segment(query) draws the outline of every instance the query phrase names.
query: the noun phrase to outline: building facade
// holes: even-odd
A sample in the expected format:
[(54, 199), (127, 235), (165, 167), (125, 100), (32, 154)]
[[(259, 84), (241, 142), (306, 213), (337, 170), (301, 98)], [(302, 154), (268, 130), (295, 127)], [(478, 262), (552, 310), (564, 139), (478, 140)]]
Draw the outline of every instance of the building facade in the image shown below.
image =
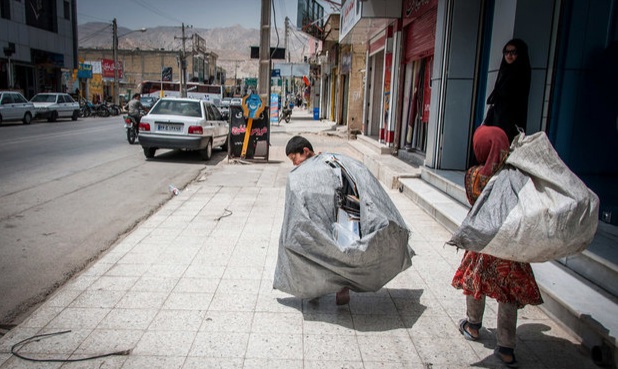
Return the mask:
[[(611, 144), (618, 139), (617, 73), (618, 57), (618, 0), (369, 0), (363, 1), (345, 0), (341, 8), (338, 46), (329, 45), (328, 50), (340, 50), (340, 64), (327, 66), (332, 71), (338, 71), (337, 78), (342, 78), (341, 69), (347, 68), (344, 50), (351, 46), (365, 52), (363, 69), (353, 62), (350, 70), (364, 70), (362, 84), (350, 87), (342, 96), (361, 93), (363, 102), (361, 106), (362, 134), (374, 140), (400, 159), (456, 181), (463, 187), (463, 172), (473, 163), (472, 134), (483, 121), (487, 108), (486, 101), (494, 86), (502, 57), (502, 47), (512, 38), (524, 39), (529, 48), (532, 76), (528, 105), (526, 134), (545, 131), (562, 160), (600, 197), (600, 223), (595, 240), (584, 253), (552, 262), (586, 281), (591, 289), (601, 290), (614, 300), (618, 294), (618, 217), (613, 215), (617, 211), (618, 201), (614, 189), (618, 187), (618, 153)], [(615, 348), (616, 332), (612, 322), (598, 322), (603, 330), (579, 322), (571, 327), (589, 347), (608, 343)], [(353, 114), (349, 111), (334, 118), (338, 123), (350, 125)], [(335, 101), (328, 111), (346, 110), (346, 98)], [(330, 100), (321, 100), (328, 106)]]
[[(135, 92), (139, 83), (146, 80), (161, 81), (163, 67), (171, 72), (170, 81), (179, 81), (181, 72), (179, 64), (178, 51), (156, 50), (142, 50), (138, 49), (130, 50), (119, 49), (118, 54), (118, 59), (120, 71), (119, 76), (119, 94), (124, 95)], [(91, 100), (93, 96), (100, 95), (102, 99), (113, 96), (113, 83), (114, 79), (113, 66), (113, 49), (79, 48), (79, 57), (85, 65), (94, 66), (92, 75), (78, 78), (83, 96)], [(196, 52), (188, 55), (186, 59), (187, 67), (187, 81), (191, 81), (210, 84), (224, 84), (226, 76), (225, 71), (216, 65), (218, 55), (211, 52)], [(110, 68), (104, 68), (105, 65), (110, 65)], [(101, 64), (101, 69), (96, 67)]]
[(0, 89), (14, 89), (19, 90), (28, 98), (39, 92), (49, 91), (60, 92), (70, 91), (73, 87), (71, 83), (72, 72), (78, 68), (77, 55), (77, 33), (76, 0), (36, 0), (10, 1), (1, 1), (0, 12), (0, 44), (3, 48), (3, 52), (0, 56)]

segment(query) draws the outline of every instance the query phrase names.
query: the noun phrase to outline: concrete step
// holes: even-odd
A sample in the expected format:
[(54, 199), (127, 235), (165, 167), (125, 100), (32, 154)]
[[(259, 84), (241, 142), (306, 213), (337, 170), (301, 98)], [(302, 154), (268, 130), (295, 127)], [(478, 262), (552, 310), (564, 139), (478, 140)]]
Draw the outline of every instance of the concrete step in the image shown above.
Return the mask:
[[(376, 150), (377, 145), (382, 145), (377, 142), (373, 143), (364, 139), (350, 140), (348, 144), (358, 152), (363, 158), (363, 162), (378, 180), (390, 188), (398, 188), (399, 184), (399, 179), (404, 178), (420, 178), (421, 169), (417, 167), (409, 165), (390, 155), (390, 150), (384, 154), (382, 150)], [(359, 138), (365, 136), (358, 136)]]
[(618, 253), (617, 249), (618, 241), (618, 227), (604, 222), (599, 222), (597, 232), (592, 243), (584, 252), (559, 260), (570, 269), (607, 291), (614, 296), (618, 296)]
[(367, 146), (365, 147), (373, 152), (373, 153), (381, 155), (390, 154), (392, 150), (386, 145), (379, 142), (375, 139), (367, 136), (361, 135), (357, 135), (357, 141), (361, 142)]

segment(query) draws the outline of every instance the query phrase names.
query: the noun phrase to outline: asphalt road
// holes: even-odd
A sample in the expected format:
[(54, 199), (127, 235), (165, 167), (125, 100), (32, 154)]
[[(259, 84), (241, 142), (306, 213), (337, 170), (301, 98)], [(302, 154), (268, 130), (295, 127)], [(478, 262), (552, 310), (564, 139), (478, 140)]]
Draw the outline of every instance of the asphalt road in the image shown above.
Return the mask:
[(197, 153), (159, 150), (154, 160), (146, 160), (139, 144), (129, 145), (122, 123), (122, 117), (84, 118), (77, 121), (61, 120), (57, 122), (35, 121), (30, 125), (0, 124), (0, 327), (19, 323), (54, 290), (93, 261), (125, 233), (151, 214), (171, 197), (168, 187), (172, 183), (180, 189), (225, 158), (225, 153), (215, 148), (211, 161), (203, 162)]

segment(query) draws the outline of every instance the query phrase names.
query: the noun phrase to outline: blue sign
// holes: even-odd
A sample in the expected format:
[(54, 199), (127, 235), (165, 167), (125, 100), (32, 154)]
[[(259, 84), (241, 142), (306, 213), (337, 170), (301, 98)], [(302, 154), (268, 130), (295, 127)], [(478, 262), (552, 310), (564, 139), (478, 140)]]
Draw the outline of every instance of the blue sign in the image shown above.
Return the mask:
[(272, 69), (271, 72), (271, 77), (280, 77), (281, 75), (281, 70), (279, 69)]
[(91, 79), (93, 73), (91, 64), (87, 64), (81, 63), (80, 62), (78, 70), (77, 77), (83, 79)]
[(279, 121), (278, 116), (279, 118), (279, 95), (275, 93), (271, 93), (270, 96), (270, 122), (273, 123), (278, 123)]

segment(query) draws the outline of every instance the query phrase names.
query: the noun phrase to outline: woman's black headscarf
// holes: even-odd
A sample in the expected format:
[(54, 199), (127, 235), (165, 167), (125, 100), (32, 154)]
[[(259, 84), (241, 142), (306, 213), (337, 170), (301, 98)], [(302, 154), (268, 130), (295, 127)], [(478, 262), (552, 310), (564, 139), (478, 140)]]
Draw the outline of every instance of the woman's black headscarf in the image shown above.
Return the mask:
[[(519, 39), (512, 39), (506, 43), (502, 50), (503, 54), (499, 72), (493, 91), (487, 100), (487, 104), (492, 104), (494, 108), (489, 110), (484, 124), (491, 126), (499, 126), (505, 131), (510, 141), (518, 134), (517, 127), (521, 127), (525, 132), (528, 108), (528, 100), (531, 76), (531, 70), (528, 52), (528, 48), (525, 42)], [(512, 64), (508, 64), (505, 59), (504, 53), (509, 45), (514, 46), (517, 51), (517, 58)]]

